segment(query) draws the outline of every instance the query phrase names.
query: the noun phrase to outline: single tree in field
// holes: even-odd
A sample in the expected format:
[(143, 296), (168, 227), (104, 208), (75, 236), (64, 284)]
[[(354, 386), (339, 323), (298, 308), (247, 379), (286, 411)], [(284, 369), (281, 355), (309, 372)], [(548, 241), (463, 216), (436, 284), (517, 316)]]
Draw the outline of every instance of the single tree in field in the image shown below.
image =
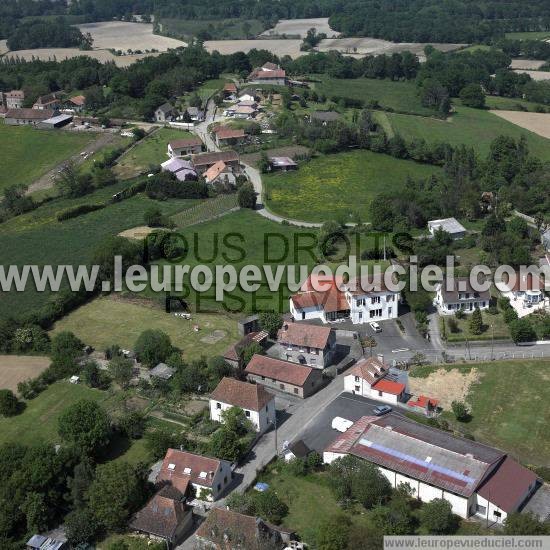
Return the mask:
[(124, 389), (127, 388), (133, 376), (133, 361), (121, 356), (115, 356), (109, 363), (109, 372), (113, 380)]
[(460, 401), (453, 401), (451, 405), (452, 410), (455, 417), (458, 421), (463, 422), (467, 421), (470, 417), (470, 414), (466, 404)]

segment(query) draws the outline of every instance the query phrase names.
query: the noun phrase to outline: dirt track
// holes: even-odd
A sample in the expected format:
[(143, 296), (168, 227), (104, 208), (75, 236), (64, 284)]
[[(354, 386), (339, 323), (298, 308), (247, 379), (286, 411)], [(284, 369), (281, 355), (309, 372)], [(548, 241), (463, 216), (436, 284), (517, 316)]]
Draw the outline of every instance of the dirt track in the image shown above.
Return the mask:
[[(61, 168), (62, 169), (70, 159), (76, 164), (81, 164), (85, 160), (80, 153), (83, 152), (91, 153), (95, 152), (109, 144), (115, 139), (117, 138), (117, 134), (109, 132), (104, 132), (97, 134), (97, 139), (86, 146), (82, 151), (77, 153), (68, 159), (66, 159), (31, 184), (28, 189), (27, 194), (53, 187), (55, 178)], [(67, 130), (58, 130), (61, 131), (69, 131)]]

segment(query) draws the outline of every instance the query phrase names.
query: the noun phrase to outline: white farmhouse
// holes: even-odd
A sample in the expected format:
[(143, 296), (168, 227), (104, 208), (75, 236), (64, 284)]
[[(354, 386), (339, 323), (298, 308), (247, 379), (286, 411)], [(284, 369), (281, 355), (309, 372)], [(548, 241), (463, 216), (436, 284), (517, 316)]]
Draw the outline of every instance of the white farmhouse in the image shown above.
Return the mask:
[(377, 282), (365, 277), (361, 279), (357, 278), (346, 284), (333, 280), (324, 282), (328, 289), (321, 291), (315, 290), (311, 284), (305, 285), (301, 291), (290, 298), (290, 312), (295, 320), (304, 320), (319, 319), (324, 323), (335, 322), (341, 319), (350, 319), (353, 324), (362, 324), (374, 321), (380, 321), (397, 318), (400, 293), (387, 288), (383, 281)]
[(393, 487), (408, 483), (415, 497), (424, 502), (445, 498), (451, 505), (453, 512), (464, 519), (472, 516), (496, 523), (503, 523), (509, 513), (517, 511), (530, 497), (539, 484), (536, 474), (517, 463), (501, 451), (473, 441), (453, 436), (449, 433), (413, 421), (403, 416), (391, 413), (383, 417), (364, 416), (344, 433), (338, 435), (323, 453), (324, 462), (329, 464), (341, 457), (351, 455), (375, 464)]
[(451, 315), (460, 310), (466, 313), (472, 313), (476, 307), (481, 310), (488, 309), (490, 302), (490, 290), (477, 292), (473, 289), (467, 276), (444, 281), (437, 285), (434, 303), (441, 315)]
[(233, 407), (237, 407), (242, 409), (247, 417), (255, 427), (258, 432), (262, 433), (267, 430), (269, 426), (275, 423), (275, 402), (274, 395), (268, 392), (263, 386), (241, 381), (228, 377), (224, 377), (212, 393), (210, 399), (210, 418), (215, 421), (222, 422), (222, 413), (227, 410)]
[(344, 377), (344, 391), (359, 395), (394, 404), (401, 401), (406, 390), (405, 384), (393, 380), (389, 374), (390, 369), (380, 358), (376, 357), (363, 358), (363, 357), (348, 371)]
[(202, 491), (210, 494), (208, 500), (216, 500), (230, 483), (232, 479), (232, 470), (229, 461), (207, 457), (190, 452), (173, 449), (168, 449), (155, 481), (157, 485), (163, 485), (170, 484), (180, 492), (183, 496), (188, 497), (191, 486), (198, 497)]

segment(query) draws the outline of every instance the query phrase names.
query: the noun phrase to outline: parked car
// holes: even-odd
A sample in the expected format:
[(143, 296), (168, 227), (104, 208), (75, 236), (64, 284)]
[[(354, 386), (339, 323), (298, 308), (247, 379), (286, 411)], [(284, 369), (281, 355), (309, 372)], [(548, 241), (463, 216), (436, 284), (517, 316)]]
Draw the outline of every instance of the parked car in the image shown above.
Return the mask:
[(374, 414), (377, 416), (381, 416), (388, 413), (392, 411), (391, 407), (387, 405), (379, 405), (381, 406), (376, 406), (373, 410)]
[(374, 332), (377, 333), (381, 332), (383, 330), (377, 322), (370, 322), (369, 325)]

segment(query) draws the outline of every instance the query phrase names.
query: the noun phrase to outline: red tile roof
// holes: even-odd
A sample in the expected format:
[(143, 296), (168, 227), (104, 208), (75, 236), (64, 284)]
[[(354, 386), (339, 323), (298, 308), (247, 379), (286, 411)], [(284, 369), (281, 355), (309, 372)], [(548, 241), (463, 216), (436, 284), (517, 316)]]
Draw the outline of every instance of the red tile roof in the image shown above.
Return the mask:
[(184, 520), (186, 515), (192, 513), (189, 509), (187, 509), (181, 493), (178, 498), (177, 493), (170, 493), (169, 487), (165, 487), (152, 497), (145, 507), (138, 511), (130, 524), (130, 528), (143, 532), (159, 536), (165, 538), (170, 541), (174, 540), (177, 528)]
[(188, 138), (175, 140), (169, 142), (170, 147), (173, 149), (184, 148), (194, 146), (202, 146), (202, 141), (197, 137)]
[(196, 532), (196, 536), (216, 544), (215, 548), (227, 550), (234, 548), (256, 548), (256, 541), (258, 534), (256, 518), (225, 509), (219, 508), (213, 508), (206, 519), (200, 526)]
[(253, 80), (256, 79), (278, 79), (285, 78), (286, 74), (285, 70), (281, 69), (269, 70), (256, 69), (250, 74), (249, 79)]
[(538, 479), (536, 474), (507, 456), (497, 469), (481, 487), (477, 491), (481, 496), (508, 513), (514, 512), (523, 501)]
[(513, 281), (511, 281), (507, 278), (503, 282), (512, 292), (523, 291), (521, 292), (530, 291), (538, 291), (545, 290), (545, 282), (536, 274), (528, 273), (520, 274), (520, 272), (516, 272)]
[(46, 109), (42, 110), (29, 108), (23, 108), (21, 109), (9, 109), (6, 113), (6, 118), (22, 119), (31, 120), (45, 120), (54, 116), (54, 111), (50, 109)]
[(224, 91), (234, 93), (232, 92), (237, 92), (237, 88), (235, 84), (233, 83), (226, 83), (224, 86)]
[(324, 292), (320, 291), (302, 292), (291, 297), (293, 304), (296, 309), (302, 309), (316, 307), (323, 310), (327, 313), (341, 311), (349, 311), (350, 308), (344, 293), (334, 287)]
[(285, 323), (282, 328), (278, 331), (277, 340), (280, 344), (289, 344), (304, 347), (311, 347), (319, 349), (324, 349), (327, 345), (332, 332), (330, 327), (324, 327), (302, 323)]
[(263, 386), (240, 381), (236, 380), (232, 378), (224, 377), (220, 382), (211, 395), (211, 399), (245, 409), (259, 411), (265, 407), (268, 403), (274, 399), (274, 396), (266, 390)]
[(252, 358), (245, 370), (245, 374), (250, 374), (258, 376), (264, 376), (282, 382), (302, 387), (306, 382), (313, 371), (311, 367), (256, 354)]
[(405, 390), (405, 384), (399, 383), (389, 380), (382, 379), (376, 382), (372, 387), (375, 390), (394, 395), (401, 395)]
[(301, 292), (316, 291), (322, 292), (331, 288), (337, 288), (342, 285), (343, 281), (343, 277), (339, 276), (338, 277), (319, 273), (311, 273), (308, 277), (300, 289)]
[(214, 152), (204, 153), (193, 155), (192, 160), (194, 166), (205, 166), (212, 165), (221, 160), (225, 162), (232, 162), (239, 161), (239, 155), (234, 151), (223, 151), (219, 152)]
[(432, 407), (436, 408), (440, 400), (432, 398), (425, 396), (421, 395), (415, 400), (408, 400), (407, 405), (412, 407), (427, 408), (428, 404)]
[[(189, 483), (195, 483), (204, 486), (211, 486), (214, 475), (220, 468), (221, 464), (221, 460), (175, 449), (168, 449), (156, 479), (156, 483), (169, 482), (183, 494), (185, 494)], [(200, 477), (200, 472), (206, 472), (206, 477)]]
[(228, 127), (222, 126), (215, 129), (215, 133), (218, 139), (229, 139), (240, 138), (245, 137), (244, 129), (236, 129)]
[(208, 168), (204, 174), (204, 177), (207, 183), (209, 183), (215, 180), (227, 167), (227, 166), (224, 162), (220, 160)]
[(69, 101), (75, 105), (78, 106), (84, 106), (85, 104), (85, 96), (83, 95), (79, 95), (69, 98)]
[(345, 376), (353, 375), (367, 381), (371, 385), (385, 377), (388, 371), (388, 366), (384, 364), (381, 360), (376, 357), (367, 357), (369, 358), (362, 357), (357, 362), (348, 372)]

